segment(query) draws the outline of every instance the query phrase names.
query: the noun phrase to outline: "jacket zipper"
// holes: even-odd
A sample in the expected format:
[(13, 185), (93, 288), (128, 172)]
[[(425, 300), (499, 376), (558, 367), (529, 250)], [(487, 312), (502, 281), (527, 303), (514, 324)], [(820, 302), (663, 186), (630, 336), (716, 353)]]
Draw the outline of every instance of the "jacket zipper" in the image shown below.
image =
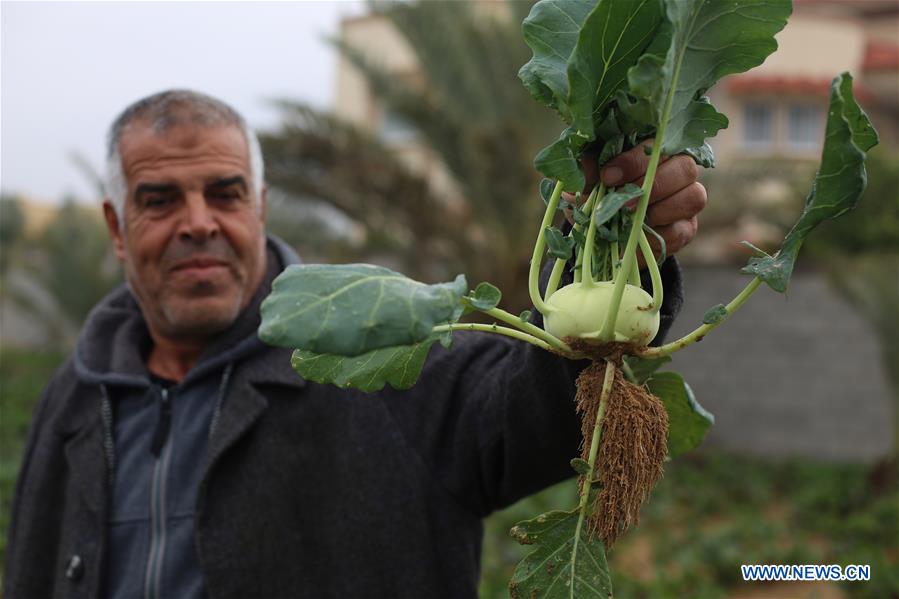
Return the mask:
[(110, 492), (113, 488), (115, 479), (115, 455), (113, 414), (111, 402), (105, 385), (100, 385), (102, 399), (101, 400), (101, 419), (103, 427), (103, 446), (107, 469), (107, 482)]
[(160, 588), (166, 541), (166, 502), (168, 472), (171, 453), (171, 440), (169, 435), (171, 424), (171, 402), (168, 389), (161, 389), (159, 418), (152, 442), (151, 451), (156, 457), (154, 466), (150, 497), (151, 505), (151, 535), (150, 546), (144, 581), (144, 599), (159, 599), (161, 595)]
[[(111, 499), (113, 495), (116, 473), (116, 462), (114, 432), (114, 418), (112, 405), (107, 387), (101, 383), (100, 387), (101, 395), (100, 415), (103, 431), (103, 445), (107, 477), (107, 487), (103, 504), (103, 514), (101, 520), (101, 533), (98, 554), (100, 563), (106, 563), (108, 552), (109, 513), (111, 508)], [(95, 588), (101, 587), (102, 583), (98, 577)]]

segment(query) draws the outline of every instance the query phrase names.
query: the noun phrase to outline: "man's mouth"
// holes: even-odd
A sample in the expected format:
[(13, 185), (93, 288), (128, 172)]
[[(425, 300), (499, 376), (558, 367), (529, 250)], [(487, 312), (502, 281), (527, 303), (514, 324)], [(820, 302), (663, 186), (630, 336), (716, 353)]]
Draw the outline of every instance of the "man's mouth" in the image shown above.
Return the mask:
[(228, 268), (228, 263), (222, 260), (213, 258), (191, 258), (191, 259), (181, 261), (175, 264), (172, 270), (173, 272), (188, 271), (193, 271), (200, 272), (218, 268)]

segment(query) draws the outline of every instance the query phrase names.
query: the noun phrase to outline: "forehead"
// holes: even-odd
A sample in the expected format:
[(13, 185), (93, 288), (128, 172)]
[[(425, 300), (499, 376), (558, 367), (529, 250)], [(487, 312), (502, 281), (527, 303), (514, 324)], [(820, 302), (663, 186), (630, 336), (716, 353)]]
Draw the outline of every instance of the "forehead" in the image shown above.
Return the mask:
[(173, 180), (241, 174), (249, 178), (250, 165), (248, 145), (242, 130), (236, 126), (229, 125), (223, 126), (180, 125), (162, 132), (157, 132), (147, 124), (138, 122), (127, 127), (122, 135), (119, 146), (124, 174), (129, 184), (135, 184), (142, 180)]

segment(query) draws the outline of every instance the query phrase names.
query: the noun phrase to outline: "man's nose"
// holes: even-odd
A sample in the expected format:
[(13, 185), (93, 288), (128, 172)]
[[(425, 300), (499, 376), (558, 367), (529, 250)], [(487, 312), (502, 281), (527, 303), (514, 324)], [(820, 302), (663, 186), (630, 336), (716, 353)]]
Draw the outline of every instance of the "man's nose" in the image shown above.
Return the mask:
[(184, 214), (181, 225), (180, 236), (186, 240), (202, 241), (216, 236), (219, 232), (219, 226), (214, 214), (202, 194), (189, 194), (186, 199)]

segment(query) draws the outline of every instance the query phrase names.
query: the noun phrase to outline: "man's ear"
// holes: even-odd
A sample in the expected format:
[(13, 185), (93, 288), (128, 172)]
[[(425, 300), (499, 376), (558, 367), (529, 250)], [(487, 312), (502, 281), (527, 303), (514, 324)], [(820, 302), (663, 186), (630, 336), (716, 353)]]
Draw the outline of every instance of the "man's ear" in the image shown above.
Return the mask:
[(123, 229), (121, 228), (118, 216), (110, 200), (106, 199), (103, 203), (103, 207), (104, 219), (117, 257), (120, 261), (124, 261), (125, 257), (124, 240)]
[(267, 184), (263, 184), (260, 195), (258, 199), (259, 203), (259, 214), (262, 225), (265, 226), (267, 217), (267, 195), (268, 189)]

